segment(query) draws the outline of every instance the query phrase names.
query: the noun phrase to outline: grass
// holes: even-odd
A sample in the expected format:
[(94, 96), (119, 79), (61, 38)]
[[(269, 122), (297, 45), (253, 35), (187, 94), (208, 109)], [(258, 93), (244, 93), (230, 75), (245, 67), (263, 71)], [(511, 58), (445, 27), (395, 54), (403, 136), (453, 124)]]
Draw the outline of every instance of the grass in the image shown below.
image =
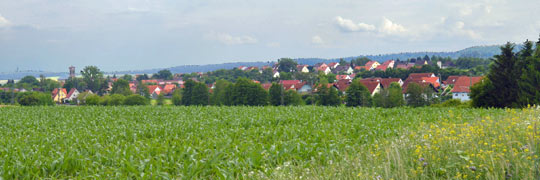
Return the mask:
[[(326, 107), (305, 106), (301, 107), (200, 107), (146, 106), (142, 107), (8, 107), (0, 108), (0, 177), (7, 179), (31, 179), (42, 178), (65, 179), (140, 179), (189, 179), (193, 178), (216, 179), (294, 179), (302, 178), (315, 179), (375, 179), (379, 177), (383, 179), (466, 179), (478, 176), (482, 179), (501, 179), (510, 174), (512, 178), (520, 179), (536, 177), (534, 168), (538, 163), (536, 143), (539, 137), (536, 131), (538, 110), (513, 110), (450, 108), (397, 108), (393, 109)], [(476, 172), (470, 172), (471, 166), (476, 168)], [(507, 133), (504, 128), (510, 128)]]

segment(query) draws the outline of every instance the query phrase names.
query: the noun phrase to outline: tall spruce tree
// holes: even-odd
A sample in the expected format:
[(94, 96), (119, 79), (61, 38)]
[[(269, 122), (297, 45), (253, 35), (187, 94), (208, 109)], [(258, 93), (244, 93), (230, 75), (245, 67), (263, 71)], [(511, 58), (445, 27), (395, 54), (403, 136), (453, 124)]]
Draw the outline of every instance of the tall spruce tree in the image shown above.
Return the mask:
[(515, 45), (509, 42), (500, 48), (501, 50), (501, 55), (496, 55), (487, 77), (491, 82), (494, 88), (495, 92), (486, 92), (489, 93), (497, 94), (497, 96), (491, 96), (497, 99), (494, 101), (488, 100), (488, 102), (496, 102), (498, 103), (487, 105), (490, 107), (512, 107), (517, 106), (517, 101), (519, 89), (518, 86), (517, 81), (520, 76), (519, 70), (516, 66), (518, 59), (513, 51)]
[(188, 79), (184, 84), (184, 88), (182, 92), (182, 105), (189, 106), (193, 104), (192, 102), (192, 98), (193, 90), (196, 84), (196, 82), (190, 79)]
[(529, 40), (525, 43), (524, 48), (520, 53), (520, 58), (522, 58), (522, 72), (518, 83), (519, 89), (518, 105), (523, 106), (532, 105), (536, 104), (536, 105), (540, 104), (540, 39), (536, 44), (536, 48), (533, 52), (532, 48), (532, 44)]

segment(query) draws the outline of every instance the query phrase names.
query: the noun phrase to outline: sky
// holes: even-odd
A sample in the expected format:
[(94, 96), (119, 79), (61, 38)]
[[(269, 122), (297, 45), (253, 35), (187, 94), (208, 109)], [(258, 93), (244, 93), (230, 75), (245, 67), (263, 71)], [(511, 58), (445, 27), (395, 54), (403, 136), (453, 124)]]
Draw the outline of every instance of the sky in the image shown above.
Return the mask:
[(299, 58), (333, 58), (377, 54), (426, 51), (454, 51), (472, 46), (502, 44), (508, 41), (520, 44), (527, 39), (537, 41), (540, 33), (540, 2), (534, 0), (335, 0), (134, 0), (0, 0), (0, 72), (12, 72), (16, 70), (66, 71), (71, 64), (79, 68), (94, 64), (104, 71), (113, 71), (163, 68), (181, 65), (213, 64), (231, 62), (272, 61), (282, 57)]

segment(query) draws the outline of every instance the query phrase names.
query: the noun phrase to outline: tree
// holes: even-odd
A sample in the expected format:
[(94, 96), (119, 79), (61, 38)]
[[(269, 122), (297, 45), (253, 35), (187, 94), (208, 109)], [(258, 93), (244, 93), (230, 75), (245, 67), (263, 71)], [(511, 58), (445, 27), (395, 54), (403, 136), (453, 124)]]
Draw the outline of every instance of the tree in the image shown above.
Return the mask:
[(346, 105), (351, 107), (358, 106), (370, 106), (371, 104), (371, 96), (369, 91), (366, 86), (361, 83), (357, 80), (356, 80), (351, 83), (351, 85), (347, 88), (346, 93)]
[(217, 81), (216, 80), (215, 87), (211, 96), (211, 104), (220, 106), (222, 105), (226, 105), (226, 98), (227, 98), (225, 94), (226, 90), (231, 83), (229, 81), (222, 79), (221, 79)]
[(148, 99), (142, 96), (135, 94), (134, 94), (126, 97), (124, 101), (124, 105), (132, 106), (147, 105), (149, 103)]
[(260, 106), (267, 105), (268, 101), (268, 93), (262, 88), (260, 84), (252, 82), (252, 81), (246, 78), (239, 78), (235, 84), (230, 89), (231, 103), (229, 104), (234, 105)]
[(28, 84), (32, 86), (36, 86), (39, 85), (39, 81), (33, 76), (26, 76), (22, 78), (18, 83), (19, 84)]
[(184, 84), (184, 88), (182, 92), (182, 105), (184, 105), (189, 106), (193, 104), (192, 102), (192, 98), (193, 90), (196, 84), (196, 82), (190, 79), (188, 79)]
[(81, 71), (82, 77), (83, 75), (83, 80), (86, 84), (88, 88), (89, 89), (96, 93), (100, 92), (102, 88), (104, 82), (103, 73), (95, 66), (87, 66)]
[(143, 74), (143, 75), (136, 76), (136, 80), (139, 81), (150, 79), (149, 78), (147, 74)]
[(278, 60), (278, 68), (279, 72), (292, 72), (296, 71), (297, 63), (297, 62), (292, 59), (288, 58), (282, 58)]
[(85, 104), (87, 105), (96, 106), (100, 104), (101, 100), (100, 96), (93, 94), (89, 95), (85, 98)]
[(340, 104), (340, 99), (338, 93), (336, 89), (332, 87), (328, 87), (328, 85), (327, 83), (323, 83), (322, 85), (321, 83), (317, 93), (318, 97), (317, 102), (318, 105), (329, 106), (336, 106)]
[(119, 94), (127, 96), (132, 94), (131, 90), (130, 89), (129, 82), (127, 80), (123, 79), (117, 79), (117, 81), (113, 83), (113, 86), (111, 92), (113, 94)]
[(137, 86), (136, 93), (137, 94), (144, 97), (148, 99), (150, 98), (150, 95), (149, 90), (146, 84), (145, 84), (140, 81), (139, 82)]
[(491, 92), (495, 92), (495, 88), (490, 80), (486, 78), (484, 78), (481, 82), (477, 83), (470, 88), (470, 99), (472, 100), (471, 105), (474, 107), (494, 107), (495, 104), (497, 104), (497, 99), (496, 95)]
[(521, 65), (521, 71), (522, 73), (518, 82), (519, 89), (518, 98), (518, 104), (521, 106), (533, 105), (535, 104), (540, 105), (540, 39), (536, 44), (536, 48), (533, 53), (532, 46), (532, 42), (528, 41), (524, 44), (524, 48), (520, 51)]
[(282, 105), (284, 104), (283, 101), (284, 101), (283, 96), (283, 86), (277, 83), (272, 83), (272, 85), (269, 90), (270, 100), (270, 104), (276, 106)]
[(172, 101), (173, 105), (177, 106), (182, 105), (182, 97), (181, 95), (182, 93), (180, 88), (176, 89), (173, 93), (172, 97)]
[(107, 103), (108, 106), (118, 106), (123, 105), (126, 98), (124, 95), (120, 94), (113, 94), (112, 96), (111, 94), (109, 101)]
[(285, 91), (283, 99), (284, 99), (284, 105), (295, 106), (302, 105), (303, 103), (302, 97), (295, 91), (290, 89), (290, 90)]
[[(490, 82), (486, 82), (485, 86), (489, 85), (488, 88), (476, 93), (473, 99), (473, 105), (478, 105), (482, 107), (514, 107), (519, 106), (517, 102), (519, 89), (517, 81), (520, 78), (517, 66), (518, 59), (513, 51), (514, 47), (512, 43), (509, 42), (501, 47), (501, 54), (495, 56), (489, 72), (485, 81), (492, 81)], [(477, 102), (479, 101), (485, 101), (483, 102)], [(487, 99), (492, 98), (494, 99)]]
[(18, 103), (23, 106), (50, 106), (54, 105), (54, 103), (49, 94), (45, 93), (35, 92), (29, 92), (25, 93), (19, 94)]
[(407, 96), (406, 97), (407, 104), (410, 106), (415, 107), (425, 106), (426, 103), (425, 100), (423, 93), (423, 88), (418, 84), (414, 82), (410, 82), (412, 83), (409, 83), (406, 92)]
[(78, 89), (76, 90), (82, 91), (86, 89), (86, 85), (84, 81), (82, 79), (74, 77), (74, 78), (69, 77), (65, 82), (63, 86), (63, 88), (67, 88), (65, 89), (69, 90), (73, 88)]
[(121, 77), (123, 79), (129, 81), (133, 81), (133, 76), (129, 74), (125, 74), (125, 75)]
[(155, 103), (159, 106), (163, 106), (164, 104), (165, 97), (164, 97), (163, 93), (160, 93), (157, 98), (157, 103)]
[(385, 107), (390, 108), (395, 107), (399, 107), (404, 105), (405, 103), (403, 98), (402, 89), (400, 85), (398, 83), (394, 82), (390, 84), (390, 86), (385, 91), (387, 92), (387, 96), (385, 104)]
[(152, 78), (155, 79), (160, 79), (171, 80), (173, 79), (173, 75), (170, 70), (166, 69), (162, 70), (161, 69), (158, 73), (153, 75)]

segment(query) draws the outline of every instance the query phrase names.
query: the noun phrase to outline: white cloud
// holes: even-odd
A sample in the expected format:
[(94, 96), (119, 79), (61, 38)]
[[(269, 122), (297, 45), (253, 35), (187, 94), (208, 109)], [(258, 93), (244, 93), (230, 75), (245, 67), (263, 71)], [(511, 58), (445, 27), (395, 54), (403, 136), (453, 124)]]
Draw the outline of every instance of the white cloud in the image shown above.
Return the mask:
[(385, 17), (383, 19), (383, 23), (381, 28), (380, 29), (381, 32), (388, 34), (399, 34), (403, 33), (407, 31), (407, 29), (401, 25), (395, 23)]
[(6, 26), (10, 24), (11, 24), (9, 20), (8, 20), (0, 14), (0, 26)]
[(492, 9), (492, 6), (485, 6), (484, 10), (487, 14), (491, 13)]
[(453, 28), (454, 33), (458, 35), (467, 36), (473, 39), (479, 39), (482, 37), (479, 34), (472, 30), (468, 29), (465, 28), (465, 23), (461, 21), (459, 21), (454, 24), (454, 30)]
[(222, 43), (228, 45), (237, 45), (250, 44), (254, 44), (258, 42), (259, 41), (255, 38), (251, 36), (246, 35), (236, 36), (231, 35), (226, 33), (211, 33), (207, 35), (208, 38), (220, 41)]
[(316, 35), (317, 36), (313, 36), (311, 42), (314, 44), (324, 44), (324, 42), (322, 38), (320, 36)]
[(335, 17), (335, 21), (340, 28), (345, 31), (353, 32), (360, 31), (372, 31), (376, 29), (377, 28), (373, 25), (362, 23), (355, 23), (351, 20), (349, 19), (345, 19), (340, 16)]

